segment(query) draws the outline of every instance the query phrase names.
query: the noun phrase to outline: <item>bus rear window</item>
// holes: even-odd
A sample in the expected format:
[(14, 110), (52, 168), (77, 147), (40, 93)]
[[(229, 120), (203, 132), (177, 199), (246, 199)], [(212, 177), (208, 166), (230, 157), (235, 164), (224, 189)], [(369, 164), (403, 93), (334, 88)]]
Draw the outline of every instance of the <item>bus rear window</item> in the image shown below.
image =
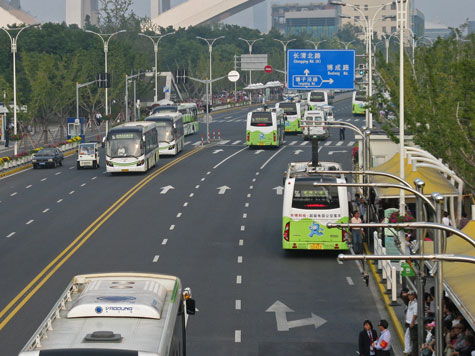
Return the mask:
[(255, 111), (252, 115), (251, 122), (251, 126), (263, 127), (272, 126), (272, 113), (268, 112), (256, 113)]
[(361, 91), (357, 91), (355, 95), (355, 100), (358, 101), (366, 101), (366, 96), (365, 92)]
[(279, 103), (279, 108), (283, 109), (284, 113), (287, 115), (295, 115), (297, 114), (297, 110), (296, 103)]
[(324, 93), (320, 92), (312, 92), (310, 96), (310, 101), (315, 102), (324, 102), (325, 96), (324, 98)]
[(323, 210), (336, 209), (340, 207), (337, 187), (313, 186), (313, 181), (296, 181), (295, 183), (292, 203), (292, 207), (297, 209), (312, 210)]

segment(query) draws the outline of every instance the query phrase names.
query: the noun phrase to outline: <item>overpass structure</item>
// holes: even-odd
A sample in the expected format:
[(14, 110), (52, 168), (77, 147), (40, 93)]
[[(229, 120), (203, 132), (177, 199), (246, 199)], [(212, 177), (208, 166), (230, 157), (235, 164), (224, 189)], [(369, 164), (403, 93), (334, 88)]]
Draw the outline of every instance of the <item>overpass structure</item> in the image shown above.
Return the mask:
[(209, 0), (205, 1), (199, 0), (189, 0), (153, 18), (152, 23), (165, 28), (171, 25), (175, 30), (181, 27), (186, 28), (193, 26), (218, 22), (226, 18), (264, 1), (265, 0)]

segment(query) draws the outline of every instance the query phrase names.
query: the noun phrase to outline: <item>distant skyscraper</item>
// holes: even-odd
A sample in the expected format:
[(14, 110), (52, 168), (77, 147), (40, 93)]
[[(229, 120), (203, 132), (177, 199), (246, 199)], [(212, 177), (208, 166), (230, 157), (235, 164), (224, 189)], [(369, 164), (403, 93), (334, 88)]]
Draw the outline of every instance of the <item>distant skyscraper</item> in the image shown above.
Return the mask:
[(166, 11), (170, 9), (171, 7), (171, 0), (151, 0), (150, 2), (151, 14), (151, 18), (153, 18)]
[(81, 28), (83, 28), (85, 24), (87, 16), (89, 16), (90, 22), (92, 24), (97, 24), (98, 20), (98, 13), (99, 11), (98, 0), (66, 0), (66, 22), (68, 25), (73, 24), (77, 24)]

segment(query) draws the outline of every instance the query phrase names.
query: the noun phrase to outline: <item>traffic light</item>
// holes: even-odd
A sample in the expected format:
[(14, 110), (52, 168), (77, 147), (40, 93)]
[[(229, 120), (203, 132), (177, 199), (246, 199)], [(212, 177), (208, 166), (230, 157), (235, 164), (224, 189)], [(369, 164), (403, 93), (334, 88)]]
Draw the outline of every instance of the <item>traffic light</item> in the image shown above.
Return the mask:
[(364, 75), (364, 70), (362, 69), (360, 69), (359, 72), (360, 75)]

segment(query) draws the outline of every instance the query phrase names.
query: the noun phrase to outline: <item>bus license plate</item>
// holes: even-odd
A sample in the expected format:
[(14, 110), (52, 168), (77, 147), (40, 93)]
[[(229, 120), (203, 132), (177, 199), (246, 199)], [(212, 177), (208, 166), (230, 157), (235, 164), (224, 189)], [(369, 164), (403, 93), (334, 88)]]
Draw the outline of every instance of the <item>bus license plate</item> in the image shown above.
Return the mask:
[(264, 145), (266, 143), (260, 142), (259, 141), (259, 145)]
[(123, 169), (120, 171), (124, 172), (128, 172), (130, 170), (126, 169)]
[(310, 244), (310, 249), (317, 250), (321, 250), (323, 249), (323, 245), (321, 244)]

